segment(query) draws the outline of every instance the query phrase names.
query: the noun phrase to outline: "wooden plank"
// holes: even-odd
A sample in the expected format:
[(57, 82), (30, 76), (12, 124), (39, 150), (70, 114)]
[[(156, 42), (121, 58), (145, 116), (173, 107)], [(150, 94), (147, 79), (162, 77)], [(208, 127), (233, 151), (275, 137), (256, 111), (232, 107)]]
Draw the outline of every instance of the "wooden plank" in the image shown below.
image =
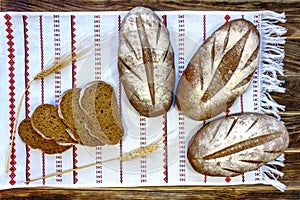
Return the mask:
[(285, 48), (285, 50), (284, 69), (285, 75), (289, 76), (290, 75), (300, 75), (300, 58), (299, 54), (300, 46), (300, 38), (294, 39), (296, 38), (291, 39), (289, 37), (286, 41)]
[(29, 1), (25, 0), (2, 0), (3, 11), (55, 11), (59, 10), (62, 11), (79, 11), (120, 10), (128, 10), (136, 6), (142, 5), (150, 8), (154, 10), (179, 10), (183, 9), (198, 10), (272, 10), (280, 12), (287, 12), (296, 11), (299, 7), (299, 2), (296, 0), (283, 1), (285, 2), (283, 4), (282, 1), (271, 1), (269, 0), (260, 2), (258, 1), (249, 1), (245, 0), (239, 1), (231, 1), (225, 2), (221, 0), (205, 1), (196, 0), (192, 1), (177, 1), (155, 0), (147, 0), (142, 3), (136, 0), (131, 1), (109, 0), (97, 1), (99, 0), (82, 0), (60, 1), (45, 1), (33, 0)]
[[(279, 114), (282, 116), (282, 120), (287, 128), (290, 136), (290, 141), (289, 148), (295, 149), (299, 149), (300, 151), (300, 112), (283, 112)], [(299, 154), (300, 156), (300, 153)]]
[(291, 76), (281, 77), (279, 78), (285, 81), (283, 85), (286, 89), (286, 92), (284, 93), (272, 93), (272, 96), (275, 101), (280, 104), (286, 106), (286, 111), (300, 111), (300, 105), (299, 107), (300, 97), (300, 75), (298, 76)]

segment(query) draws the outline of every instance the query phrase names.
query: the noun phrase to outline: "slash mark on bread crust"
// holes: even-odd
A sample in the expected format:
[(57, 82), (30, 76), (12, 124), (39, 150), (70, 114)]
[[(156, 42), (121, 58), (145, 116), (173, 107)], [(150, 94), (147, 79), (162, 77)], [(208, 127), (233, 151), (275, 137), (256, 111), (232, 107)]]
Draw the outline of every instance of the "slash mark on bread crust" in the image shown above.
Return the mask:
[[(204, 93), (201, 99), (202, 102), (207, 102), (208, 99), (212, 97), (221, 90), (224, 86), (225, 85), (218, 82), (222, 82), (227, 83), (230, 79), (236, 70), (241, 59), (244, 50), (244, 46), (250, 34), (250, 30), (249, 29), (242, 37), (223, 57), (217, 69), (214, 73), (213, 78), (210, 83), (209, 87), (207, 89)], [(214, 53), (213, 49), (210, 53)], [(213, 47), (214, 49), (214, 44)]]
[(133, 74), (140, 80), (143, 81), (141, 77), (128, 65), (127, 66), (126, 62), (124, 62), (122, 58), (119, 57), (119, 60), (122, 65)]
[(237, 124), (238, 118), (234, 118), (229, 130), (228, 131), (224, 139), (226, 139), (232, 131), (235, 126), (236, 122)]
[(229, 38), (230, 31), (231, 25), (231, 23), (228, 23), (228, 28), (226, 36), (224, 40), (223, 48), (223, 52), (225, 52), (228, 42)]
[(233, 169), (227, 168), (221, 168), (224, 170), (235, 173), (239, 174), (243, 172), (241, 172)]
[(242, 162), (254, 164), (259, 164), (264, 163), (262, 161), (254, 160), (239, 160)]
[(247, 132), (251, 129), (257, 124), (258, 120), (258, 119), (257, 117), (246, 131)]
[(134, 49), (132, 45), (128, 39), (126, 35), (127, 34), (122, 33), (122, 35), (125, 41), (125, 43), (129, 50), (134, 53), (135, 56), (138, 61), (138, 54)]
[(267, 143), (280, 137), (282, 133), (280, 132), (275, 132), (277, 133), (273, 133), (260, 136), (246, 140), (239, 142), (220, 150), (214, 153), (207, 155), (202, 158), (203, 160), (207, 160), (214, 159), (227, 156), (230, 155), (252, 148), (256, 146), (263, 145), (261, 144)]
[(151, 48), (150, 43), (149, 43), (145, 28), (145, 26), (141, 17), (140, 13), (137, 13), (136, 19), (136, 23), (139, 37), (141, 45), (142, 51), (142, 56), (146, 73), (147, 78), (148, 86), (150, 93), (152, 105), (155, 105), (155, 98), (154, 79), (154, 71)]

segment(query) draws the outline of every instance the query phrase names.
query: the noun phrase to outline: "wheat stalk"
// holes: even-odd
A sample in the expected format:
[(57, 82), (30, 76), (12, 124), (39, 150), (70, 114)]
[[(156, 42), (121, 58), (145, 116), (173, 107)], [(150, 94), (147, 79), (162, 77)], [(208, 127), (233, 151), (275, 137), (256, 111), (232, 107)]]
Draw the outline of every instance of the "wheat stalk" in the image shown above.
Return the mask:
[(25, 89), (22, 94), (21, 98), (18, 105), (16, 114), (14, 122), (13, 129), (11, 135), (11, 141), (7, 159), (6, 168), (6, 173), (8, 173), (12, 150), (14, 139), (16, 128), (16, 126), (20, 111), (21, 107), (25, 94), (28, 90), (32, 82), (46, 77), (47, 76), (59, 71), (66, 67), (70, 65), (70, 63), (74, 61), (78, 61), (84, 58), (90, 54), (92, 52), (93, 48), (90, 46), (78, 50), (78, 53), (74, 57), (72, 53), (68, 53), (64, 54), (63, 55), (60, 59), (60, 61), (54, 64), (48, 65), (52, 67), (48, 67), (44, 70), (43, 70), (36, 75), (34, 76), (33, 80), (29, 81)]
[(76, 168), (67, 170), (60, 172), (51, 174), (24, 182), (25, 184), (29, 184), (29, 183), (44, 179), (72, 172), (77, 171), (91, 167), (106, 163), (117, 160), (124, 161), (128, 161), (139, 158), (144, 157), (152, 153), (157, 150), (158, 146), (157, 142), (155, 142), (143, 148), (136, 149), (122, 155), (122, 156), (115, 158), (110, 159), (100, 162), (93, 163)]

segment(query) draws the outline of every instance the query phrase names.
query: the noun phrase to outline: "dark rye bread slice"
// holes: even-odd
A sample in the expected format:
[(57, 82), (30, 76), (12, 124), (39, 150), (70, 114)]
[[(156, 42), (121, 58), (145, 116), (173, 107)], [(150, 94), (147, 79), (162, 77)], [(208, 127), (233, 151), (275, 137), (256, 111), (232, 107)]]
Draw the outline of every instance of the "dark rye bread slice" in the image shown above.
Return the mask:
[(90, 135), (88, 130), (85, 126), (85, 116), (79, 105), (79, 97), (81, 89), (79, 88), (73, 88), (64, 92), (61, 96), (59, 100), (58, 108), (58, 112), (59, 116), (71, 131), (78, 143), (88, 146), (100, 146), (105, 144), (100, 141), (100, 140)]
[(87, 124), (91, 134), (107, 144), (117, 144), (123, 138), (124, 132), (120, 114), (120, 112), (115, 94), (114, 89), (111, 85), (103, 81), (96, 81), (88, 84), (81, 90), (79, 102), (81, 107), (84, 111), (88, 120), (88, 124)]
[(63, 122), (58, 115), (57, 107), (51, 104), (42, 104), (37, 107), (34, 111), (31, 117), (31, 121), (33, 129), (39, 133), (40, 135), (46, 139), (52, 139), (61, 144), (65, 144), (65, 145), (77, 143), (69, 134), (66, 130), (68, 130), (66, 126)]
[(18, 133), (22, 141), (26, 144), (33, 149), (38, 149), (42, 151), (47, 154), (51, 154), (62, 153), (71, 147), (71, 145), (67, 146), (60, 145), (55, 142), (54, 140), (50, 139), (45, 139), (32, 128), (31, 122), (29, 118), (27, 118), (22, 121), (18, 127)]

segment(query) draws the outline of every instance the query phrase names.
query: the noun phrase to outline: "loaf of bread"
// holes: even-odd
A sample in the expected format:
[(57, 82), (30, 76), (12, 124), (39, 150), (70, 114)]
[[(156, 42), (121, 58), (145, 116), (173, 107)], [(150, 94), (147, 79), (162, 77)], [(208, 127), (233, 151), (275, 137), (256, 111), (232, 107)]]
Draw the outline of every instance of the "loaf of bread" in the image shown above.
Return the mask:
[(80, 95), (79, 101), (81, 109), (84, 111), (86, 118), (86, 125), (89, 130), (90, 135), (98, 139), (105, 144), (117, 144), (122, 138), (124, 134), (124, 131), (121, 118), (119, 109), (114, 89), (111, 85), (103, 81), (96, 81), (88, 84), (81, 90)]
[(74, 144), (77, 143), (76, 139), (71, 137), (73, 135), (70, 135), (67, 131), (67, 127), (63, 122), (59, 116), (58, 114), (57, 107), (51, 104), (44, 104), (37, 106), (33, 113), (32, 112), (31, 121), (33, 129), (46, 139), (52, 139), (61, 144), (64, 145)]
[(214, 176), (235, 176), (255, 169), (277, 158), (287, 147), (289, 143), (289, 136), (286, 127), (279, 121), (273, 117), (261, 114), (248, 113), (246, 114), (234, 115), (218, 119), (209, 123), (200, 129), (189, 142), (187, 157), (193, 168), (199, 173)]
[(67, 126), (69, 129), (68, 133), (73, 134), (74, 138), (79, 142), (77, 143), (87, 146), (101, 146), (105, 144), (99, 140), (91, 135), (86, 127), (86, 124), (85, 115), (82, 109), (80, 108), (79, 103), (79, 98), (81, 89), (79, 88), (73, 88), (64, 92), (61, 96), (59, 100), (58, 108), (58, 112), (59, 116)]
[(33, 149), (38, 149), (42, 151), (47, 154), (51, 154), (62, 153), (71, 147), (71, 145), (67, 146), (65, 145), (61, 145), (57, 144), (54, 140), (50, 139), (45, 139), (32, 128), (31, 122), (29, 118), (27, 118), (22, 121), (18, 127), (18, 133), (22, 141), (26, 144)]
[(173, 92), (175, 80), (174, 59), (174, 52), (169, 37), (169, 33), (166, 27), (154, 12), (147, 8), (141, 7), (136, 7), (129, 12), (124, 18), (121, 25), (119, 40), (118, 63), (119, 77), (125, 90), (126, 95), (130, 102), (137, 112), (146, 117), (156, 117), (168, 111), (172, 104)]
[(185, 115), (195, 120), (205, 120), (214, 116), (228, 109), (234, 102), (238, 96), (245, 92), (251, 82), (252, 76), (259, 63), (259, 58), (260, 38), (259, 33), (254, 25), (250, 22), (242, 19), (238, 19), (226, 23), (214, 32), (198, 49), (188, 64), (180, 79), (176, 94), (176, 104), (179, 110)]

